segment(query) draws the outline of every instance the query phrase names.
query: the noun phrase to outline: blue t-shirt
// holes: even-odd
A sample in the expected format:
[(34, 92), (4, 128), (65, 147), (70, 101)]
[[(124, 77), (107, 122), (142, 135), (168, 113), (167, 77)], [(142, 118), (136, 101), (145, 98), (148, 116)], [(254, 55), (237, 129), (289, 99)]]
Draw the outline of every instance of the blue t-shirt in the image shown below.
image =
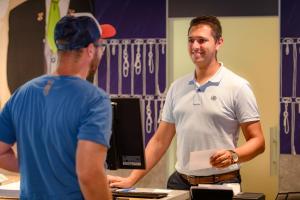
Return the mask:
[(109, 147), (109, 140), (111, 135), (112, 111), (109, 97), (105, 92), (86, 81), (76, 77), (68, 76), (52, 76), (47, 75), (34, 79), (27, 83), (17, 90), (6, 104), (0, 115), (0, 140), (6, 143), (11, 144), (17, 142), (18, 155), (21, 178), (21, 199), (53, 199), (57, 200), (62, 199), (83, 199), (76, 174), (75, 157), (78, 140), (88, 140)]

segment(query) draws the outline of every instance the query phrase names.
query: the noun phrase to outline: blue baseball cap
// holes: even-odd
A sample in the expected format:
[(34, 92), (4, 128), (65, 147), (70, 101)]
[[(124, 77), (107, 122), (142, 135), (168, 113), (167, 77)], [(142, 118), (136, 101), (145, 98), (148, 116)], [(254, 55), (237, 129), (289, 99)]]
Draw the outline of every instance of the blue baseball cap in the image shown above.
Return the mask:
[(93, 15), (90, 13), (73, 13), (75, 14), (65, 16), (58, 21), (55, 27), (54, 36), (55, 42), (58, 50), (66, 51), (79, 49), (87, 47), (91, 43), (95, 42), (101, 38), (108, 38), (112, 37), (116, 34), (116, 30), (111, 24), (106, 24), (100, 25)]

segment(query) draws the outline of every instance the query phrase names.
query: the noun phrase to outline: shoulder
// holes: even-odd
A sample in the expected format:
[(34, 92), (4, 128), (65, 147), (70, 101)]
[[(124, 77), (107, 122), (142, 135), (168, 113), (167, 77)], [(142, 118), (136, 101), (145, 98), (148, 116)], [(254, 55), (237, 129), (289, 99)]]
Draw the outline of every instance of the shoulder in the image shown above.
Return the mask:
[(92, 84), (87, 81), (83, 81), (82, 86), (84, 86), (80, 89), (82, 89), (82, 92), (87, 93), (89, 95), (98, 97), (103, 98), (109, 98), (108, 94), (101, 88), (96, 86)]
[(30, 91), (34, 88), (43, 87), (41, 86), (43, 83), (47, 83), (48, 77), (50, 76), (46, 75), (42, 75), (42, 76), (37, 77), (28, 81), (15, 90), (16, 91), (12, 94), (12, 98), (13, 97), (28, 93)]
[(232, 97), (233, 97), (234, 101), (238, 101), (239, 100), (247, 102), (247, 101), (251, 99), (254, 100), (255, 98), (252, 88), (251, 84), (244, 78), (238, 75), (230, 70), (226, 68), (224, 68), (224, 75), (221, 81), (222, 88), (226, 91), (226, 94)]
[(181, 88), (186, 85), (189, 85), (192, 80), (193, 82), (194, 77), (194, 73), (191, 73), (187, 74), (179, 78), (172, 82), (172, 83), (170, 87), (172, 88), (176, 88), (180, 87)]
[(87, 81), (83, 80), (80, 85), (79, 87), (82, 95), (83, 101), (87, 103), (87, 105), (92, 106), (90, 107), (102, 105), (103, 106), (110, 106), (110, 99), (108, 94), (101, 88), (94, 85)]
[(183, 76), (179, 78), (172, 82), (168, 90), (167, 96), (173, 97), (177, 96), (175, 97), (181, 96), (187, 92), (191, 86), (194, 76), (193, 72)]
[(241, 87), (245, 85), (250, 85), (248, 81), (244, 78), (232, 71), (225, 67), (223, 67), (223, 71), (222, 84), (227, 85), (225, 86), (237, 87), (237, 88)]

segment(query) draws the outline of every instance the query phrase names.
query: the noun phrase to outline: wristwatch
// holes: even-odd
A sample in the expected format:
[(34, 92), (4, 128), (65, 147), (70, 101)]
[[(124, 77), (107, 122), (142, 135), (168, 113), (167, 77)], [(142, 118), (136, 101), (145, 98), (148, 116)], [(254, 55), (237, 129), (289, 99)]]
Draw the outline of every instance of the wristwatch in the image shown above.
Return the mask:
[(233, 150), (228, 150), (231, 154), (232, 161), (231, 159), (232, 163), (233, 164), (234, 164), (238, 162), (239, 160), (238, 154)]

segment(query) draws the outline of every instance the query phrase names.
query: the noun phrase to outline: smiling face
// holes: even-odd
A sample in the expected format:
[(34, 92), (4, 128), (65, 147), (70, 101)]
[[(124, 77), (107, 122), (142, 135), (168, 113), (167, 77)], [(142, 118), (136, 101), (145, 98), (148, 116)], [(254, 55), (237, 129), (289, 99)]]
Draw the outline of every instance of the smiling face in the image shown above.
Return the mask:
[(214, 38), (212, 30), (210, 26), (206, 24), (199, 24), (191, 27), (188, 34), (188, 51), (193, 62), (196, 66), (200, 68), (204, 68), (208, 67), (211, 63), (216, 61), (216, 55), (218, 50), (222, 44), (224, 39), (220, 38), (217, 40)]

